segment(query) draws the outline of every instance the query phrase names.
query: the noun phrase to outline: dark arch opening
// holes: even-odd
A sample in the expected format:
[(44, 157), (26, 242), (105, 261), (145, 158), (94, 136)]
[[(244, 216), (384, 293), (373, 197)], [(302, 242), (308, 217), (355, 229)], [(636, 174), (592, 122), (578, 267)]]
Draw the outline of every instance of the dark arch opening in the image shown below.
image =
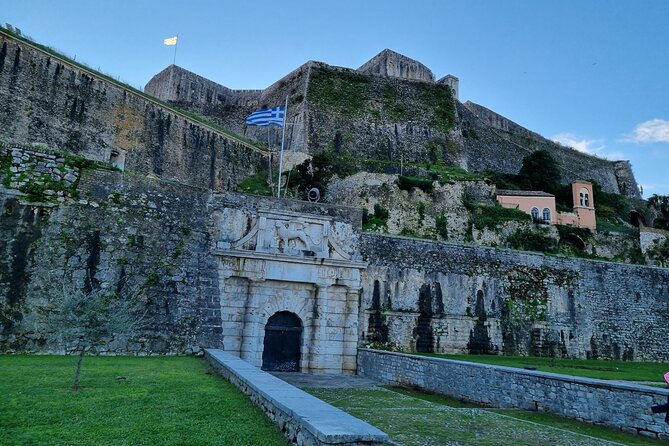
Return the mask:
[(644, 218), (636, 209), (632, 209), (630, 213), (630, 220), (632, 224), (636, 227), (642, 227), (647, 226)]
[(282, 311), (276, 313), (269, 318), (265, 328), (264, 345), (262, 361), (262, 370), (271, 371), (294, 371), (298, 372), (300, 369), (300, 361), (302, 334), (303, 329), (301, 320), (296, 314), (286, 311)]
[(585, 249), (586, 245), (585, 241), (579, 236), (571, 233), (566, 235), (566, 241), (571, 244), (577, 248), (581, 250)]

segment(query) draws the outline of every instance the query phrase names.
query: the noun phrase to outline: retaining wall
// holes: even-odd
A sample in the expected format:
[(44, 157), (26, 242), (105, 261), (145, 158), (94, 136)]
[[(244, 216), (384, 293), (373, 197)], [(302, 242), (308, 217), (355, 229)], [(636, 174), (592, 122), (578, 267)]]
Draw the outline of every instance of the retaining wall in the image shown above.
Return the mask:
[(204, 354), (212, 367), (244, 393), (250, 396), (251, 400), (263, 410), (271, 420), (277, 423), (289, 441), (299, 446), (323, 445), (340, 446), (378, 446), (390, 443), (387, 434), (374, 427), (263, 371), (233, 355), (220, 350), (207, 349)]
[(562, 375), (550, 373), (444, 359), (365, 349), (358, 349), (358, 375), (390, 384), (419, 388), (424, 391), (436, 393), (493, 407), (514, 408), (552, 413), (582, 421), (614, 427), (632, 433), (669, 440), (669, 424), (665, 423), (661, 415), (647, 415), (644, 411), (651, 405), (664, 404), (669, 396), (669, 390), (653, 387)]

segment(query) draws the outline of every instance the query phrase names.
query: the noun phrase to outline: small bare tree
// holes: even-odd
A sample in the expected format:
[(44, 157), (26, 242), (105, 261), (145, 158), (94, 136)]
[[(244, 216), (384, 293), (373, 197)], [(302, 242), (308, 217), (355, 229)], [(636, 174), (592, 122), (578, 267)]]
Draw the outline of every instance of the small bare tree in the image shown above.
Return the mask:
[(140, 292), (134, 293), (124, 293), (128, 297), (122, 298), (115, 294), (101, 289), (87, 291), (79, 289), (73, 289), (64, 285), (58, 296), (52, 295), (47, 306), (42, 308), (41, 314), (44, 324), (49, 331), (59, 333), (67, 351), (77, 354), (78, 358), (75, 366), (72, 390), (78, 392), (81, 368), (84, 355), (97, 350), (104, 344), (112, 341), (116, 336), (129, 333), (140, 322), (144, 315), (138, 313), (138, 299)]

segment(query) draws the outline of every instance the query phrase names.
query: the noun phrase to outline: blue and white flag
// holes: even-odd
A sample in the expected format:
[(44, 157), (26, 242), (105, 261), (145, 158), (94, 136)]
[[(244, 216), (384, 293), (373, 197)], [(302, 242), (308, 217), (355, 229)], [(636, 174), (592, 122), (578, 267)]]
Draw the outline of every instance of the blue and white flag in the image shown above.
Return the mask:
[(281, 127), (284, 125), (285, 115), (285, 106), (279, 106), (269, 109), (264, 109), (258, 110), (249, 115), (246, 120), (246, 124), (250, 126), (264, 126), (275, 125)]

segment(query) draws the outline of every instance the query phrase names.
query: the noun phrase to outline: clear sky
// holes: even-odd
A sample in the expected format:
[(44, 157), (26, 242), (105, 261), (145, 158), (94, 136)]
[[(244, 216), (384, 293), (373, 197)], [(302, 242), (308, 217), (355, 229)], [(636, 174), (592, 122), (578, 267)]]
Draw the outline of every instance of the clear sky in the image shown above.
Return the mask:
[(460, 100), (477, 102), (544, 136), (602, 157), (630, 160), (646, 197), (654, 193), (669, 195), (669, 0), (418, 0), (256, 1), (42, 0), (2, 0), (0, 19), (20, 28), (23, 33), (137, 87), (142, 87), (152, 76), (173, 62), (173, 47), (163, 46), (163, 39), (179, 34), (176, 64), (231, 88), (262, 89), (308, 60), (318, 60), (334, 65), (356, 68), (387, 47), (426, 64), (438, 78), (450, 73), (460, 78)]

